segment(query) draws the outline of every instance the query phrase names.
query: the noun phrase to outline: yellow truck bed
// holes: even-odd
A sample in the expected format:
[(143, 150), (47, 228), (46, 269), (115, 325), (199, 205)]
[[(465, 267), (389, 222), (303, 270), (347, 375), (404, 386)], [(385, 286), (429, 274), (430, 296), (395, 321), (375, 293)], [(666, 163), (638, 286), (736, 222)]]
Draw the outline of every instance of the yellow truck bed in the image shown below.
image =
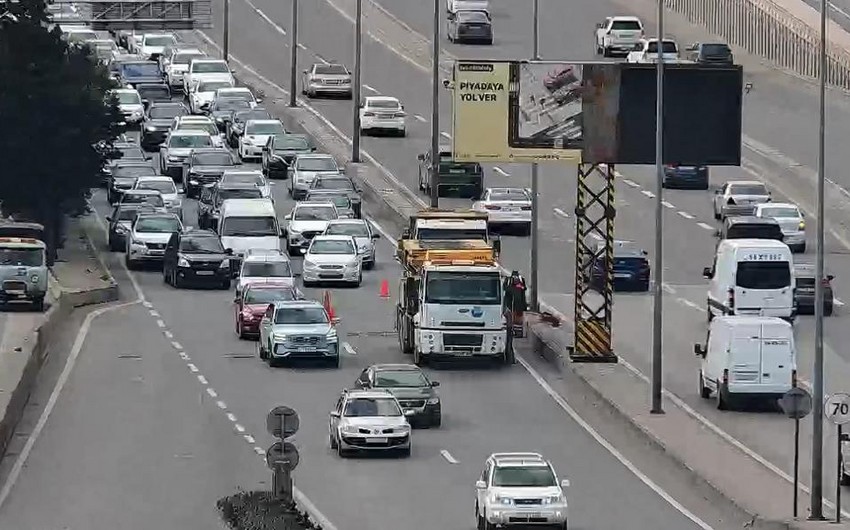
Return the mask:
[(417, 219), (443, 219), (466, 220), (488, 220), (488, 214), (485, 212), (480, 212), (469, 209), (449, 209), (430, 208), (421, 210), (415, 214), (410, 216), (410, 228), (413, 229)]
[(491, 265), (496, 263), (496, 255), (492, 244), (479, 240), (402, 240), (398, 250), (399, 258), (403, 266), (410, 272), (418, 271), (427, 262), (459, 265), (464, 264), (486, 264)]

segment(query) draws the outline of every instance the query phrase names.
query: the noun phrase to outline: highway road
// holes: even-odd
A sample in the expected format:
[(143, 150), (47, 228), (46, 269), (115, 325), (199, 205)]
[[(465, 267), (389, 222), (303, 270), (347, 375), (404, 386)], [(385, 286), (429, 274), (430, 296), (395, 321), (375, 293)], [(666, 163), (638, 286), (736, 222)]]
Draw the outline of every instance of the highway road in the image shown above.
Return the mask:
[[(696, 396), (697, 364), (691, 352), (693, 343), (704, 339), (705, 280), (701, 276), (702, 268), (710, 263), (713, 252), (715, 223), (710, 215), (710, 192), (668, 191), (665, 206), (667, 253), (665, 265), (667, 301), (665, 343), (668, 361), (665, 369), (666, 385), (707, 418), (782, 469), (790, 468), (791, 446), (777, 442), (787, 437), (791, 426), (778, 415), (766, 413), (720, 413)], [(427, 148), (429, 125), (415, 116), (428, 116), (429, 76), (425, 63), (417, 63), (405, 45), (405, 37), (417, 43), (431, 25), (430, 6), (413, 0), (403, 0), (384, 7), (410, 27), (405, 35), (388, 16), (368, 16), (365, 28), (382, 40), (364, 39), (363, 82), (370, 87), (365, 93), (379, 92), (399, 97), (412, 115), (409, 140), (366, 139), (363, 148), (377, 158), (409, 188), (416, 189), (415, 155)], [(812, 112), (813, 95), (807, 86), (784, 81), (778, 74), (757, 74), (755, 90), (745, 100), (745, 134), (814, 168), (816, 114)], [(571, 304), (574, 168), (541, 166), (541, 287), (545, 300), (570, 315)], [(267, 31), (235, 31), (231, 43), (233, 54), (279, 84), (286, 85), (285, 63), (275, 51), (275, 59), (266, 58), (266, 50), (286, 40), (263, 16), (285, 30), (288, 25), (288, 8), (268, 0), (236, 0), (232, 13), (234, 28), (267, 26)], [(627, 11), (612, 2), (584, 2), (576, 6), (542, 2), (541, 47), (544, 57), (553, 59), (548, 50), (570, 50), (570, 60), (593, 59), (593, 44), (588, 35), (595, 22), (612, 13)], [(342, 0), (328, 0), (304, 7), (301, 28), (320, 27), (321, 31), (304, 30), (302, 61), (313, 62), (317, 57), (351, 63), (352, 24), (342, 13), (349, 13), (350, 3)], [(634, 240), (650, 251), (652, 245), (654, 168), (622, 165), (618, 188), (618, 238)], [(522, 5), (494, 2), (495, 46), (486, 48), (443, 43), (447, 52), (464, 58), (530, 56), (530, 11)], [(614, 334), (618, 354), (648, 374), (651, 301), (645, 294), (616, 296)], [(841, 390), (850, 370), (850, 355), (841, 348), (848, 338), (847, 318), (839, 307), (838, 315), (827, 320), (828, 391)], [(836, 169), (847, 166), (849, 154), (838, 139), (850, 124), (847, 102), (831, 97), (829, 108), (828, 168), (834, 182), (842, 185), (848, 177)], [(850, 293), (850, 265), (846, 257), (847, 248), (830, 237), (828, 244), (828, 267), (835, 275), (836, 294)], [(529, 186), (528, 171), (524, 166), (487, 167), (487, 186)], [(810, 317), (802, 317), (798, 326), (801, 375), (808, 379), (811, 375), (813, 327)], [(505, 238), (504, 266), (527, 271), (528, 239)], [(348, 103), (320, 101), (313, 105), (343, 131), (351, 131), (351, 113)], [(769, 183), (780, 182), (777, 201), (785, 192), (794, 199), (811, 192), (806, 183), (771, 174)], [(714, 186), (728, 179), (754, 178), (741, 168), (712, 168)], [(447, 124), (447, 97), (442, 98), (442, 118)], [(444, 200), (446, 206), (468, 205), (466, 201)], [(677, 37), (683, 42), (694, 39), (684, 32)], [(836, 218), (832, 222), (843, 225), (850, 220)], [(803, 476), (807, 476), (805, 454)]]

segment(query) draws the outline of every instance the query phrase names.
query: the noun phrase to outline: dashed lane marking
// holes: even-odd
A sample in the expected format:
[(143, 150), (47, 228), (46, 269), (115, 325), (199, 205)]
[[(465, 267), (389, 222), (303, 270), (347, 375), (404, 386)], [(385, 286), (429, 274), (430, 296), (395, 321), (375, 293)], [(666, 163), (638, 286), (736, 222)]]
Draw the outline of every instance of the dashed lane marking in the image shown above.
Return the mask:
[(458, 464), (459, 462), (448, 450), (442, 449), (440, 452), (444, 459), (451, 464)]
[(641, 193), (649, 198), (655, 198), (656, 195), (652, 192), (648, 190), (641, 190)]
[(192, 364), (194, 363), (188, 363), (187, 366), (191, 372), (196, 373), (200, 372), (196, 365)]
[(178, 350), (182, 350), (184, 349), (182, 345), (178, 342), (176, 341), (172, 341), (171, 344), (174, 348)]
[(149, 312), (152, 317), (156, 317), (156, 318), (160, 317), (160, 315), (156, 310), (152, 309), (150, 309)]
[(324, 64), (331, 64), (325, 58), (318, 54), (315, 54), (315, 56), (318, 60)]
[(667, 293), (670, 294), (674, 294), (676, 293), (675, 289), (671, 286), (665, 283), (662, 283), (662, 290)]
[(240, 434), (245, 432), (245, 428), (241, 425), (239, 424), (235, 424), (234, 427), (237, 432), (240, 433)]
[(361, 87), (371, 92), (376, 94), (380, 92), (379, 91), (373, 87), (369, 85), (364, 83)]
[(227, 409), (227, 407), (225, 403), (222, 401), (220, 400), (216, 402), (216, 404), (219, 408), (223, 410)]
[(243, 437), (247, 443), (248, 442), (250, 444), (255, 444), (255, 439), (249, 434), (244, 434)]
[(160, 328), (165, 328), (166, 326), (163, 320), (159, 319), (158, 321), (157, 319), (157, 326)]
[[(151, 308), (152, 306), (152, 304), (146, 300), (142, 302), (142, 305), (146, 308)], [(99, 214), (98, 216), (97, 215), (98, 219), (100, 218)]]
[(255, 453), (264, 457), (265, 457), (266, 451), (262, 448), (258, 446), (256, 446), (253, 448)]
[(343, 349), (344, 349), (346, 354), (350, 356), (356, 356), (357, 354), (356, 350), (347, 342), (343, 342), (342, 345)]
[(694, 219), (694, 216), (688, 213), (689, 212), (681, 211), (681, 210), (677, 212), (677, 214), (686, 219)]
[(425, 123), (427, 122), (427, 119), (420, 115), (416, 114), (413, 117), (418, 121)]
[(216, 399), (218, 396), (217, 392), (212, 388), (210, 387), (206, 389), (206, 392), (211, 398)]
[(554, 209), (553, 207), (553, 212), (558, 216), (565, 219), (569, 219), (569, 214), (562, 209), (557, 207), (555, 207)]
[(191, 359), (188, 354), (184, 351), (180, 351), (182, 352), (178, 352), (178, 354), (182, 360), (183, 360), (187, 362), (191, 360)]
[(713, 231), (716, 229), (715, 228), (708, 224), (704, 222), (698, 222), (697, 225), (704, 229)]
[(671, 203), (665, 200), (664, 200), (660, 203), (666, 208), (671, 209), (675, 209), (676, 207)]
[(449, 133), (443, 132), (439, 133), (445, 138), (451, 140), (452, 138), (452, 137)]
[(495, 172), (505, 177), (509, 177), (510, 173), (507, 172), (498, 166), (496, 166), (492, 168)]
[(303, 50), (307, 50), (306, 46), (301, 43), (298, 43), (297, 46), (298, 48)]
[(169, 339), (173, 338), (173, 334), (169, 329), (168, 331), (167, 329), (163, 331), (164, 336)]
[(688, 307), (696, 310), (701, 311), (704, 309), (697, 304), (685, 298), (680, 297), (676, 299), (679, 303)]
[(638, 183), (632, 180), (627, 178), (622, 178), (622, 182), (629, 186), (633, 188), (639, 188), (640, 186)]
[(205, 386), (209, 384), (205, 377), (203, 375), (199, 374), (197, 376), (198, 381), (203, 385), (205, 385)]

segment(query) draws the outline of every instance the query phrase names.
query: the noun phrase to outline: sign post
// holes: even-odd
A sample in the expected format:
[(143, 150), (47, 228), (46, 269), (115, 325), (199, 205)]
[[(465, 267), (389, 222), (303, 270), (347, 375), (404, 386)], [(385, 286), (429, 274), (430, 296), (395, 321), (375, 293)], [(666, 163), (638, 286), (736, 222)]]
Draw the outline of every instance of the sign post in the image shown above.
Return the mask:
[(779, 404), (785, 414), (790, 418), (794, 420), (794, 439), (793, 480), (793, 517), (798, 518), (799, 463), (799, 430), (800, 420), (810, 414), (813, 405), (811, 396), (806, 390), (796, 387), (785, 393), (781, 399), (779, 399)]
[(850, 394), (842, 393), (837, 393), (830, 396), (826, 401), (824, 407), (824, 413), (825, 417), (837, 426), (837, 461), (835, 512), (835, 523), (841, 523), (841, 479), (843, 472), (842, 444), (843, 442), (843, 425), (850, 422)]
[(291, 473), (297, 466), (300, 460), (300, 456), (294, 444), (286, 440), (296, 434), (300, 426), (299, 416), (295, 410), (286, 406), (277, 406), (268, 413), (267, 420), (267, 430), (273, 437), (280, 438), (268, 448), (266, 455), (267, 465), (273, 470), (272, 487), (274, 496), (288, 505), (293, 502), (293, 486)]

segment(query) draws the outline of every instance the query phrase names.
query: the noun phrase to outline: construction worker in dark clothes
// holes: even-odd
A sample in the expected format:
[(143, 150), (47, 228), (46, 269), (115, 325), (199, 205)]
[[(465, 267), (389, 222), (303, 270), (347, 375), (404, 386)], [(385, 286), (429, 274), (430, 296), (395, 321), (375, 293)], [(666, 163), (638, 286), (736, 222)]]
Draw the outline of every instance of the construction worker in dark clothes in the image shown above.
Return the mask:
[(524, 313), (527, 308), (526, 291), (527, 289), (525, 281), (518, 271), (514, 270), (509, 277), (505, 279), (504, 287), (505, 295), (505, 312), (508, 317), (508, 321), (512, 324), (513, 333), (515, 337), (524, 337)]

